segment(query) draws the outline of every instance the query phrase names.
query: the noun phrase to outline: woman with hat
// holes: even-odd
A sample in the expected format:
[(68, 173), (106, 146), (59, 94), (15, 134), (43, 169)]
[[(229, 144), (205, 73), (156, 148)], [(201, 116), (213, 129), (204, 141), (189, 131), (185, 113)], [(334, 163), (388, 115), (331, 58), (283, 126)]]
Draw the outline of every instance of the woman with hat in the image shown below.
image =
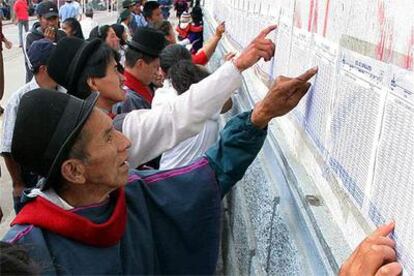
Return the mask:
[(122, 25), (123, 26), (125, 31), (127, 35), (127, 39), (128, 41), (131, 37), (130, 31), (128, 26), (129, 26), (132, 19), (132, 16), (130, 11), (126, 9), (120, 13), (120, 15), (118, 21), (118, 23)]
[(72, 37), (66, 38), (59, 42), (56, 49), (50, 57), (48, 69), (50, 76), (59, 84), (68, 90), (68, 93), (82, 99), (86, 98), (94, 91), (100, 92), (96, 106), (112, 117), (112, 105), (125, 99), (125, 94), (122, 88), (124, 79), (122, 73), (122, 67), (119, 63), (119, 55), (105, 43), (98, 39), (87, 42), (77, 38)]

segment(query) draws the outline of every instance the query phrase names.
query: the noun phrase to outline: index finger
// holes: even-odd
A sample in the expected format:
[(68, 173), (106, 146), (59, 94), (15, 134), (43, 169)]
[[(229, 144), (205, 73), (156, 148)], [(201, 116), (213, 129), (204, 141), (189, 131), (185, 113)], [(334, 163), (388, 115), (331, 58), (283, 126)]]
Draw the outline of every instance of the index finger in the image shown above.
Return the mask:
[(318, 71), (318, 69), (319, 68), (315, 67), (313, 68), (312, 68), (308, 70), (304, 73), (301, 75), (297, 77), (296, 76), (296, 80), (298, 80), (302, 82), (306, 82), (312, 78)]
[(259, 34), (256, 38), (264, 38), (271, 32), (277, 28), (277, 25), (272, 25), (270, 26), (269, 26), (261, 31)]
[(372, 235), (373, 236), (387, 236), (393, 231), (395, 227), (395, 223), (393, 222), (390, 223), (386, 225), (381, 226), (374, 231)]

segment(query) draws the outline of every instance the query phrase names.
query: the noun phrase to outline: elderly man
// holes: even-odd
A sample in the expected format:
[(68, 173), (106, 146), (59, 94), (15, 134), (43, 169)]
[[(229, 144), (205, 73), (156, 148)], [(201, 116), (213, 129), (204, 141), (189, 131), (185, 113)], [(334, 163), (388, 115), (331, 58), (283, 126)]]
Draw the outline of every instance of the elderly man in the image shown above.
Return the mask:
[[(94, 92), (84, 101), (66, 94), (47, 91), (32, 91), (23, 96), (19, 109), (13, 140), (12, 153), (15, 159), (45, 177), (41, 187), (26, 195), (26, 205), (12, 223), (12, 229), (6, 234), (5, 241), (27, 246), (31, 257), (40, 264), (43, 273), (62, 274), (213, 274), (218, 256), (220, 213), (220, 200), (242, 176), (261, 148), (266, 136), (266, 127), (272, 118), (282, 116), (294, 108), (310, 87), (308, 81), (317, 71), (313, 69), (295, 79), (280, 77), (264, 99), (258, 103), (252, 111), (240, 114), (227, 123), (217, 144), (208, 151), (203, 158), (186, 167), (162, 172), (153, 172), (128, 171), (127, 152), (130, 142), (124, 135), (114, 129), (110, 118), (94, 106), (98, 97)], [(395, 262), (394, 242), (387, 236), (395, 226), (391, 224), (378, 229), (370, 238), (362, 243), (340, 271), (341, 275), (396, 275), (401, 272), (401, 266)]]

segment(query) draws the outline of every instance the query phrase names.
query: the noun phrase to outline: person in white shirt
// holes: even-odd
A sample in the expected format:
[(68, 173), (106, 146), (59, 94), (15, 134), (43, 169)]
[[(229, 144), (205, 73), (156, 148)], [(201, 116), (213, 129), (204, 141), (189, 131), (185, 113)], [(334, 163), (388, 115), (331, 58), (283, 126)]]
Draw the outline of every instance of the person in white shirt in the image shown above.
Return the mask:
[(4, 112), (1, 140), (1, 154), (4, 158), (7, 169), (10, 174), (13, 186), (13, 193), (14, 205), (16, 213), (20, 210), (21, 206), (20, 201), (20, 196), (24, 188), (36, 184), (31, 182), (36, 180), (23, 168), (12, 158), (11, 151), (12, 141), (17, 114), (21, 98), (28, 92), (37, 88), (44, 88), (57, 90), (57, 83), (49, 76), (47, 68), (47, 61), (50, 55), (55, 48), (55, 46), (49, 39), (41, 39), (34, 42), (28, 50), (28, 61), (30, 62), (29, 66), (34, 75), (31, 81), (27, 83), (14, 93), (12, 95), (9, 99)]
[(186, 139), (199, 133), (202, 129), (206, 121), (219, 112), (224, 104), (230, 97), (235, 90), (241, 87), (242, 83), (242, 79), (241, 72), (249, 68), (262, 58), (266, 61), (270, 60), (274, 54), (274, 43), (265, 37), (277, 27), (274, 25), (263, 30), (242, 52), (238, 57), (224, 64), (208, 77), (190, 87), (188, 91), (176, 97), (171, 101), (163, 105), (162, 108), (157, 107), (147, 110), (135, 110), (126, 114), (122, 121), (122, 133), (131, 140), (131, 144), (128, 160), (130, 167), (135, 168), (153, 159)]
[[(217, 111), (211, 118), (207, 119), (200, 133), (194, 136), (189, 138), (177, 145), (173, 148), (163, 153), (160, 162), (160, 170), (166, 170), (184, 166), (190, 164), (194, 161), (202, 156), (218, 139), (219, 125), (219, 117), (220, 111)], [(169, 89), (169, 97), (155, 97), (153, 103), (153, 108), (157, 106), (162, 107), (165, 103), (178, 96), (186, 92), (192, 84), (196, 83), (209, 76), (209, 72), (202, 66), (193, 64), (190, 60), (181, 60), (174, 64), (168, 71), (168, 75), (171, 85), (163, 90)]]
[(85, 12), (85, 16), (80, 22), (80, 23), (85, 40), (86, 39), (88, 39), (91, 31), (97, 26), (98, 26), (98, 24), (93, 18), (93, 9), (91, 8), (87, 8)]

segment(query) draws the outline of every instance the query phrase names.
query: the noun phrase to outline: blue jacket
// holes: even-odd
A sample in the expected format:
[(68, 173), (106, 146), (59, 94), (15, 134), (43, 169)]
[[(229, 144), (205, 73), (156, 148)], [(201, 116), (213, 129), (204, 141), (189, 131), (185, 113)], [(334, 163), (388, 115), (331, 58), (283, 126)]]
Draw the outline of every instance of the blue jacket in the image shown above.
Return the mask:
[[(166, 171), (130, 171), (128, 183), (125, 187), (126, 217), (126, 225), (118, 240), (111, 245), (92, 244), (98, 239), (93, 235), (85, 236), (91, 241), (79, 242), (76, 237), (63, 236), (35, 225), (14, 225), (4, 238), (5, 241), (26, 245), (34, 259), (42, 267), (42, 274), (160, 274), (213, 274), (218, 256), (220, 229), (220, 200), (243, 175), (261, 148), (266, 136), (266, 130), (258, 129), (250, 123), (250, 113), (243, 113), (230, 120), (221, 133), (221, 138), (201, 159), (188, 166)], [(119, 189), (103, 204), (68, 211), (68, 216), (86, 220), (104, 228), (96, 236), (106, 231), (105, 226), (117, 212), (121, 197), (116, 198), (115, 194), (121, 194)], [(83, 234), (89, 230), (73, 224), (75, 233)], [(118, 224), (112, 224), (115, 230)], [(53, 216), (45, 219), (53, 220)]]

